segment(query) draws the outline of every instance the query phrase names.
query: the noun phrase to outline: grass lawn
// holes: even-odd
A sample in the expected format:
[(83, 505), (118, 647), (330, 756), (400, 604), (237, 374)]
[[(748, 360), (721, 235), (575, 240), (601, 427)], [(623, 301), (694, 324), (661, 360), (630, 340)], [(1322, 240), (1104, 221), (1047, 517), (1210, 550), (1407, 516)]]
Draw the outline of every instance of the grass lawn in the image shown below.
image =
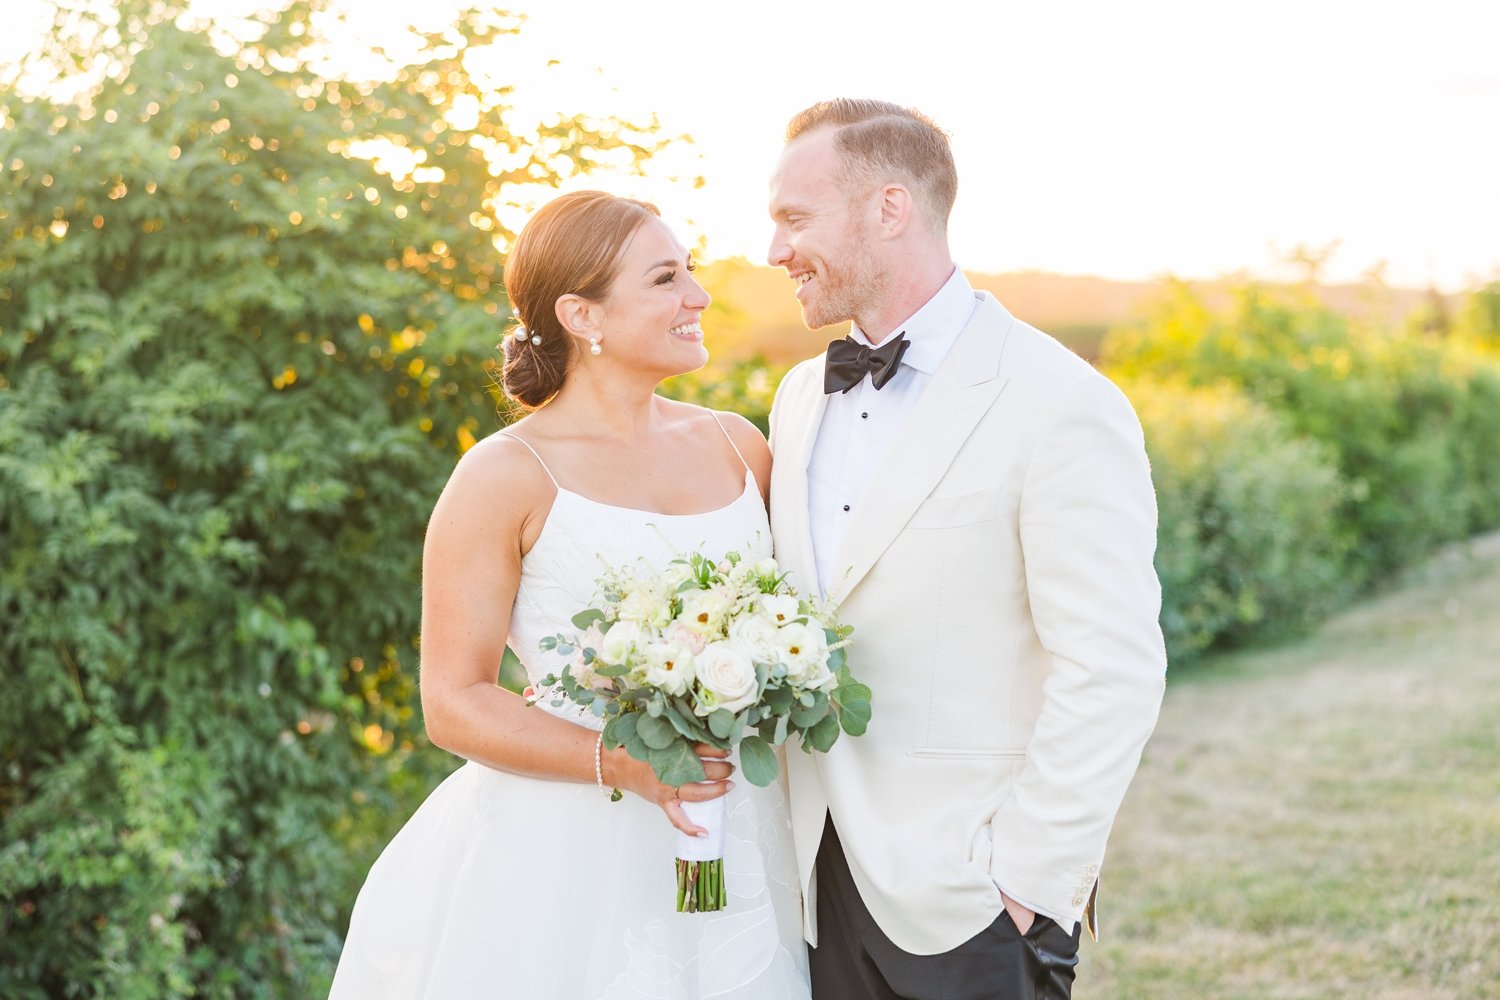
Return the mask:
[(1102, 941), (1084, 943), (1076, 1000), (1251, 998), (1500, 998), (1500, 533), (1454, 547), (1299, 642), (1216, 657), (1171, 675), (1162, 717), (1113, 834), (1101, 892)]

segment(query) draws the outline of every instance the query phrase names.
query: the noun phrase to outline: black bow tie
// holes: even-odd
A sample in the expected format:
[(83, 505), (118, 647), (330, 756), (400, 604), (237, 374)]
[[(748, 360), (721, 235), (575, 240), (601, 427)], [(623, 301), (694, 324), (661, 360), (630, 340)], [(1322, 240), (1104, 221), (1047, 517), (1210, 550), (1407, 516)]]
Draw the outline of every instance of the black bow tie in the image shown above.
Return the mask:
[(903, 333), (878, 348), (871, 348), (849, 337), (829, 343), (825, 363), (824, 390), (827, 394), (839, 391), (846, 393), (869, 374), (873, 388), (879, 390), (893, 377), (906, 350), (910, 345)]

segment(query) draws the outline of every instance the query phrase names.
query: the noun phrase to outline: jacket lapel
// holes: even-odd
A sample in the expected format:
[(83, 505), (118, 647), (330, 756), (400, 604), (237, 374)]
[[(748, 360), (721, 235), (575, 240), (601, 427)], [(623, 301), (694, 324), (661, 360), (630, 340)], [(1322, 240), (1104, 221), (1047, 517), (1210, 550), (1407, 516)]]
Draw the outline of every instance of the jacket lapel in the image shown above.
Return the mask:
[[(850, 525), (837, 561), (839, 568), (831, 580), (829, 597), (835, 605), (844, 601), (874, 565), (949, 468), (960, 449), (1008, 381), (1000, 372), (1000, 358), (1013, 319), (993, 297), (983, 292), (974, 315), (932, 377), (877, 470)], [(806, 523), (806, 477), (804, 473), (801, 502)], [(800, 468), (805, 470), (807, 456), (804, 452)], [(811, 422), (814, 436), (818, 421)]]
[(778, 547), (777, 556), (784, 569), (793, 572), (793, 583), (799, 593), (809, 597), (819, 592), (809, 510), (807, 469), (828, 399), (815, 379), (807, 379), (808, 387), (801, 395), (787, 424), (773, 466), (772, 506)]

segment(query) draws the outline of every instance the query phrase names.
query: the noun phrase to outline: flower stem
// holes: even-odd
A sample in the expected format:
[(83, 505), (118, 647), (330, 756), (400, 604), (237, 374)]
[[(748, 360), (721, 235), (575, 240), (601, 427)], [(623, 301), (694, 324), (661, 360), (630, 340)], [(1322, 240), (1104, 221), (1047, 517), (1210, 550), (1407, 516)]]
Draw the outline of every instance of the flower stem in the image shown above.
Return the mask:
[(705, 912), (718, 911), (727, 908), (727, 895), (724, 882), (722, 859), (701, 862), (676, 859), (677, 888), (677, 912)]

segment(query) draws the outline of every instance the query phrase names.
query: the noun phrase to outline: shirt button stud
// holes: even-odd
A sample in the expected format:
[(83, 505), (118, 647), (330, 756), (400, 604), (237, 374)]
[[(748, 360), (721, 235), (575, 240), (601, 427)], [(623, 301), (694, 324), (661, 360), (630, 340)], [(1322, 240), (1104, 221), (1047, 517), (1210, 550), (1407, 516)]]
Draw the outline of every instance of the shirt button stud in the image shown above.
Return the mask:
[(846, 503), (842, 508), (843, 511), (846, 512), (850, 511), (851, 507)]
[(862, 412), (860, 415), (862, 420), (863, 419), (867, 419), (869, 414), (867, 413), (869, 412)]

